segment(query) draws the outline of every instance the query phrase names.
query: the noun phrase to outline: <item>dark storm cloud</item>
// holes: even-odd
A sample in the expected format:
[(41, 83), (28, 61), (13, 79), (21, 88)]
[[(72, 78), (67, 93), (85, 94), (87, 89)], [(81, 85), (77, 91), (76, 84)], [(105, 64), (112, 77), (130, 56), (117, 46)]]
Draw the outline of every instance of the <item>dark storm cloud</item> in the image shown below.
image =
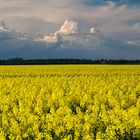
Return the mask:
[(122, 59), (120, 58), (129, 59), (140, 59), (139, 53), (140, 51), (140, 45), (139, 41), (134, 41), (136, 40), (126, 42), (122, 42), (121, 40), (114, 39), (106, 37), (99, 31), (92, 27), (89, 33), (79, 33), (78, 30), (78, 25), (79, 24), (74, 21), (72, 21), (66, 20), (62, 26), (56, 32), (49, 35), (42, 36), (38, 38), (37, 36), (33, 35), (29, 35), (27, 34), (9, 30), (5, 31), (5, 30), (0, 32), (0, 58), (10, 58), (14, 57), (33, 58), (82, 58), (99, 59), (103, 58), (114, 59)]
[(84, 3), (88, 5), (93, 6), (97, 5), (97, 6), (101, 5), (105, 5), (109, 2), (113, 2), (117, 5), (115, 6), (118, 6), (123, 4), (131, 6), (134, 5), (139, 5), (140, 4), (140, 0), (84, 0), (86, 1), (83, 0), (83, 4)]

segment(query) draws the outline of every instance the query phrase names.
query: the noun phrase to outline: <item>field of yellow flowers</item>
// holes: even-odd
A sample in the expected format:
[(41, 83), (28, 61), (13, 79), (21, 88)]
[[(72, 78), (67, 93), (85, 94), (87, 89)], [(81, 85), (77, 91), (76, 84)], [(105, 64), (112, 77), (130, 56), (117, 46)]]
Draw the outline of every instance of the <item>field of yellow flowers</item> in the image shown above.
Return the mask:
[(140, 66), (132, 65), (79, 65), (51, 65), (47, 66), (0, 66), (0, 140), (97, 140), (140, 140)]

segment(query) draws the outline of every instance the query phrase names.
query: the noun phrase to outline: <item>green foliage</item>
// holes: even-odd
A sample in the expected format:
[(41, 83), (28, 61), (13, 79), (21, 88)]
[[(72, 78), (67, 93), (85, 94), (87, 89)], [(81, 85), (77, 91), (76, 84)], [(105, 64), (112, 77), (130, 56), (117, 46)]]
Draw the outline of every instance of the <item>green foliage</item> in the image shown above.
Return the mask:
[(140, 140), (140, 66), (107, 66), (85, 65), (57, 66), (1, 66), (0, 69), (0, 140), (77, 140), (117, 140)]

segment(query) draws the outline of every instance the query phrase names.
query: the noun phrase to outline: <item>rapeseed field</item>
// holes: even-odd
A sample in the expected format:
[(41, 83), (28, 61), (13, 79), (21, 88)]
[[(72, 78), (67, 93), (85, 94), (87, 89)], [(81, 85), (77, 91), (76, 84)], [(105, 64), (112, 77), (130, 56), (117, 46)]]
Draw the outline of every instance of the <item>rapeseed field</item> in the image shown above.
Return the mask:
[(0, 66), (0, 140), (97, 140), (140, 140), (140, 66), (136, 65), (47, 65), (45, 66)]

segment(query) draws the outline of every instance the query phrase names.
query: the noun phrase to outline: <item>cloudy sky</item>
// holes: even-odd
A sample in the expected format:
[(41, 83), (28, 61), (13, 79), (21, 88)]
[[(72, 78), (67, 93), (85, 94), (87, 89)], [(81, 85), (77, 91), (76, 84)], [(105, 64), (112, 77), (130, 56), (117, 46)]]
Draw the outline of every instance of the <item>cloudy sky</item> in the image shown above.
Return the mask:
[(140, 0), (72, 0), (5, 0), (0, 0), (0, 59), (16, 57), (31, 58), (84, 58), (99, 59), (103, 58), (114, 59), (140, 59)]

